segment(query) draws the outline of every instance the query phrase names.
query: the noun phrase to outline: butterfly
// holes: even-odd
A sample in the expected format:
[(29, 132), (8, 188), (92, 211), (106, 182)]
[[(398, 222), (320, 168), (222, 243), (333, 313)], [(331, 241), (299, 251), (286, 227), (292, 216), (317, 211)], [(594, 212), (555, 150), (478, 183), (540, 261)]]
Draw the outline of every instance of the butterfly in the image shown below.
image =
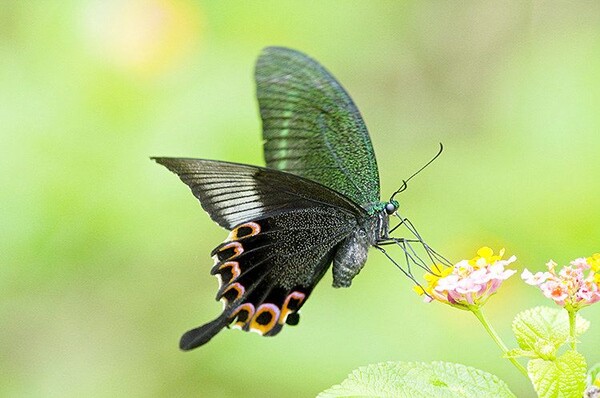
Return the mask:
[(256, 63), (255, 74), (258, 101), (263, 128), (265, 167), (202, 159), (157, 157), (153, 159), (173, 172), (188, 186), (203, 208), (218, 225), (230, 231), (226, 239), (211, 252), (214, 262), (211, 272), (220, 281), (216, 299), (223, 303), (223, 311), (217, 318), (184, 334), (179, 342), (181, 350), (190, 350), (205, 344), (226, 326), (256, 332), (265, 336), (274, 336), (280, 332), (285, 324), (294, 325), (299, 322), (299, 311), (332, 263), (333, 287), (348, 287), (366, 263), (368, 250), (372, 246), (379, 248), (388, 243), (398, 243), (398, 239), (390, 237), (390, 216), (398, 211), (399, 203), (395, 200), (381, 201), (378, 168), (368, 131), (358, 109), (340, 83), (320, 64), (303, 53), (283, 47), (268, 47), (263, 50)]

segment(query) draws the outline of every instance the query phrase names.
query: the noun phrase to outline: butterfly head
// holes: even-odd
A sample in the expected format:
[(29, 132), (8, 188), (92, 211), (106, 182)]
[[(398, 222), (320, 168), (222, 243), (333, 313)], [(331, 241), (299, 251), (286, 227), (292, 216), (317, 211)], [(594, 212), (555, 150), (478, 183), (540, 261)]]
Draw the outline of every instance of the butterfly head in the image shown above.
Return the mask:
[(399, 206), (399, 202), (391, 198), (388, 202), (382, 201), (372, 204), (366, 207), (365, 208), (369, 214), (369, 215), (373, 215), (377, 214), (384, 213), (388, 215), (393, 215), (398, 210)]
[(390, 201), (386, 203), (384, 209), (388, 215), (392, 215), (393, 214), (398, 210), (399, 206), (399, 204), (397, 200), (391, 199)]

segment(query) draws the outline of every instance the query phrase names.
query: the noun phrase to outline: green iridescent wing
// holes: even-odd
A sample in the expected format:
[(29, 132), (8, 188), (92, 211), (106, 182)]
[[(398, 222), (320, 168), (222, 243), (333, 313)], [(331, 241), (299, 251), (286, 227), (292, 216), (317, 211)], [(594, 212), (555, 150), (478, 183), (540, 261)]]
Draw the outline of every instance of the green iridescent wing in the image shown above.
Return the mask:
[(379, 201), (379, 176), (374, 152), (366, 127), (358, 110), (347, 93), (331, 74), (315, 61), (304, 54), (287, 48), (268, 47), (261, 53), (256, 66), (257, 95), (263, 124), (264, 151), (267, 167), (289, 172), (318, 182), (344, 195), (362, 206)]

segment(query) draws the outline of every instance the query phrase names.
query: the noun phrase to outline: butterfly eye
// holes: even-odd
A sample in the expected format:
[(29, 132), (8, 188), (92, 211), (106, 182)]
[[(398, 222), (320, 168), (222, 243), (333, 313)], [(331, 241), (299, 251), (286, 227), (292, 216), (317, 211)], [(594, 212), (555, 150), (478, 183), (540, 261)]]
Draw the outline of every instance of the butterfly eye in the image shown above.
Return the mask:
[(387, 214), (391, 215), (392, 214), (397, 210), (397, 206), (393, 203), (392, 202), (388, 202), (385, 206), (385, 210)]

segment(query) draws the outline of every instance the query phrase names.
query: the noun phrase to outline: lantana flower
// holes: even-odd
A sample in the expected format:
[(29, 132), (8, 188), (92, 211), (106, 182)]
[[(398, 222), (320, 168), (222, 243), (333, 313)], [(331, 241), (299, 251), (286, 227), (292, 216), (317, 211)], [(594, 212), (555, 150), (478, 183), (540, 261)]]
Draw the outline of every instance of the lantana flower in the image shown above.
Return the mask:
[(596, 253), (589, 258), (579, 258), (571, 261), (569, 266), (564, 266), (557, 273), (557, 264), (551, 260), (546, 264), (548, 271), (534, 274), (525, 268), (521, 276), (524, 281), (531, 285), (538, 286), (546, 297), (551, 299), (557, 304), (570, 310), (576, 311), (583, 307), (594, 303), (600, 301), (600, 253)]
[(513, 256), (503, 261), (504, 249), (500, 250), (499, 254), (495, 255), (492, 249), (488, 247), (482, 247), (477, 252), (477, 256), (469, 260), (463, 260), (450, 267), (438, 265), (434, 268), (434, 274), (425, 275), (427, 286), (418, 286), (414, 288), (417, 293), (425, 296), (423, 301), (430, 302), (436, 300), (458, 308), (468, 310), (475, 306), (482, 306), (490, 296), (496, 292), (504, 280), (515, 274), (517, 270), (506, 269), (504, 268), (515, 261), (517, 257)]

